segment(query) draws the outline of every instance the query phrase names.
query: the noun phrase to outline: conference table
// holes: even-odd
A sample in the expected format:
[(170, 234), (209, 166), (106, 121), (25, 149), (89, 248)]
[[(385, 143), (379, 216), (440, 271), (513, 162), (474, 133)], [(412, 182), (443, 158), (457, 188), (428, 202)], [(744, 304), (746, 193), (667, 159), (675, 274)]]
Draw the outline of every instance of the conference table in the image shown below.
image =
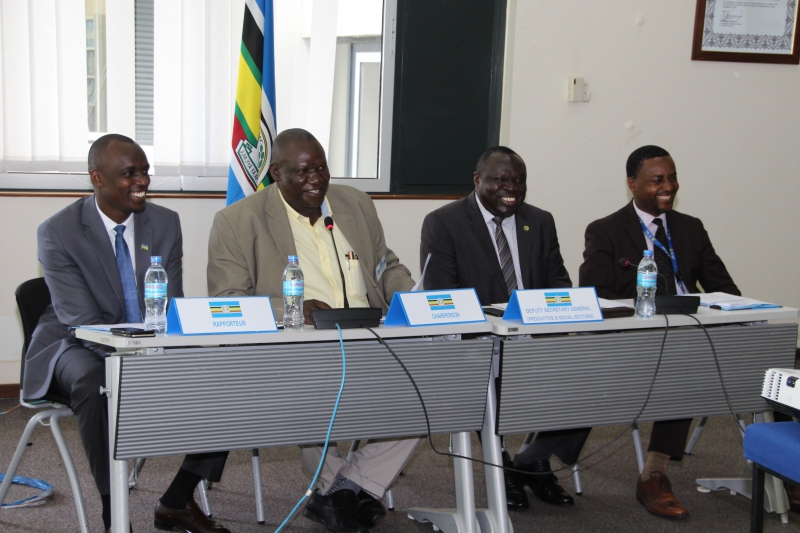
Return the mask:
[[(615, 424), (731, 414), (725, 391), (735, 413), (759, 413), (771, 410), (761, 395), (765, 369), (770, 368), (793, 368), (796, 353), (798, 328), (796, 323), (768, 323), (798, 318), (798, 310), (788, 307), (755, 310), (723, 311), (700, 307), (695, 315), (658, 315), (646, 320), (633, 317), (607, 319), (601, 322), (529, 325), (492, 318), (493, 333), (502, 338), (499, 360), (500, 391), (493, 391), (494, 379), (490, 383), (482, 438), (485, 461), (502, 465), (500, 438), (504, 435)], [(513, 530), (508, 517), (501, 469), (486, 467), (487, 509), (477, 509), (481, 532), (505, 533)], [(707, 336), (697, 321), (705, 326), (716, 351), (716, 359)], [(663, 332), (668, 323), (669, 328), (665, 341)]]
[[(718, 311), (701, 307), (694, 317), (705, 325), (716, 350), (716, 361), (706, 334), (692, 317), (680, 315), (648, 319), (616, 318), (600, 322), (530, 325), (488, 316), (487, 323), (415, 327), (382, 327), (376, 329), (408, 367), (424, 398), (433, 433), (451, 433), (454, 454), (471, 457), (470, 431), (482, 430), (483, 460), (502, 466), (500, 437), (509, 434), (613, 424), (630, 424), (641, 410), (640, 421), (729, 414), (716, 362), (735, 413), (768, 411), (769, 407), (760, 396), (764, 371), (770, 367), (793, 367), (797, 340), (797, 323), (769, 323), (798, 317), (798, 309), (784, 308), (741, 311)], [(128, 460), (143, 457), (323, 442), (341, 377), (342, 357), (337, 330), (312, 330), (288, 333), (185, 336), (176, 335), (131, 339), (89, 329), (77, 329), (76, 336), (117, 349), (106, 361), (112, 470), (111, 477), (113, 532), (128, 532)], [(342, 330), (347, 358), (347, 382), (330, 440), (418, 436), (427, 433), (423, 411), (409, 379), (388, 352), (366, 329)], [(409, 518), (431, 523), (446, 533), (504, 533), (514, 531), (507, 512), (502, 469), (485, 466), (488, 509), (475, 509), (471, 463), (466, 459), (454, 459), (456, 509), (409, 508)], [(670, 325), (662, 354), (659, 358), (667, 319)], [(495, 390), (494, 374), (499, 376), (500, 388)]]
[[(109, 439), (111, 468), (112, 532), (127, 533), (129, 529), (128, 460), (169, 455), (293, 445), (324, 443), (341, 380), (343, 362), (338, 330), (315, 330), (308, 326), (304, 332), (251, 334), (177, 335), (137, 338), (118, 337), (104, 331), (85, 328), (76, 329), (76, 337), (117, 349), (106, 360), (106, 393), (109, 401)], [(460, 334), (491, 334), (492, 324), (487, 322), (478, 324), (414, 327), (381, 327), (374, 330), (390, 345), (412, 375), (425, 402), (432, 433), (451, 433), (454, 454), (471, 457), (470, 433), (482, 429), (491, 364), (492, 338), (460, 340)], [(427, 434), (426, 418), (412, 383), (390, 353), (366, 329), (342, 329), (346, 357), (346, 381), (330, 441), (420, 436)], [(445, 515), (462, 532), (477, 533), (471, 464), (465, 459), (454, 459), (456, 508)]]

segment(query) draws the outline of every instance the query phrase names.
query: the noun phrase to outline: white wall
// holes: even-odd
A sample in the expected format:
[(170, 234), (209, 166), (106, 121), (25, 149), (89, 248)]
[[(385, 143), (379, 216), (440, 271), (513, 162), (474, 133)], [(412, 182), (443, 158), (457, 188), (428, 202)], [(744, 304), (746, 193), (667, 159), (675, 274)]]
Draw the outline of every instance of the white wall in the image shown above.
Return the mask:
[[(575, 284), (583, 250), (585, 225), (622, 207), (629, 199), (625, 177), (625, 162), (631, 151), (645, 144), (657, 144), (672, 152), (681, 184), (676, 209), (702, 219), (715, 247), (741, 291), (748, 296), (800, 308), (800, 243), (795, 233), (800, 223), (797, 199), (800, 194), (800, 159), (796, 120), (800, 113), (800, 66), (690, 61), (696, 1), (618, 0), (611, 2), (556, 2), (541, 0), (510, 0), (501, 141), (519, 152), (528, 165), (528, 202), (553, 212), (568, 270)], [(567, 79), (572, 76), (586, 77), (592, 93), (589, 103), (567, 103)], [(642, 25), (635, 24), (638, 15), (645, 17)]]
[[(76, 200), (75, 198), (20, 198), (0, 197), (0, 228), (6, 228), (0, 241), (5, 252), (0, 272), (0, 337), (3, 341), (3, 348), (0, 352), (0, 383), (19, 383), (19, 363), (23, 340), (19, 318), (14, 297), (14, 290), (23, 281), (43, 275), (37, 258), (36, 229), (45, 219)], [(159, 199), (154, 202), (177, 211), (180, 215), (184, 240), (184, 291), (187, 296), (206, 296), (207, 241), (214, 214), (225, 205), (225, 200), (203, 199)], [(388, 244), (411, 271), (416, 280), (419, 275), (419, 236), (424, 215), (448, 201), (385, 200), (376, 202)]]

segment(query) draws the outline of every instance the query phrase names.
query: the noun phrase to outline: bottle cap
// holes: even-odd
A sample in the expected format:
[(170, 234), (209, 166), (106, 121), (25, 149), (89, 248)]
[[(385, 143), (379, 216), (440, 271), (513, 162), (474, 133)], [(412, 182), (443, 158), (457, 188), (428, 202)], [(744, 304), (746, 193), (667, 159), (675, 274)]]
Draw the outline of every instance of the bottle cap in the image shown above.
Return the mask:
[(294, 255), (289, 255), (288, 257), (288, 261), (291, 263), (297, 263), (298, 261), (298, 256)]
[(643, 255), (645, 257), (652, 257), (653, 255), (653, 251), (649, 250), (644, 250)]
[(160, 256), (151, 256), (150, 261), (151, 259), (151, 264), (154, 263), (159, 263), (159, 265), (162, 261), (162, 257)]

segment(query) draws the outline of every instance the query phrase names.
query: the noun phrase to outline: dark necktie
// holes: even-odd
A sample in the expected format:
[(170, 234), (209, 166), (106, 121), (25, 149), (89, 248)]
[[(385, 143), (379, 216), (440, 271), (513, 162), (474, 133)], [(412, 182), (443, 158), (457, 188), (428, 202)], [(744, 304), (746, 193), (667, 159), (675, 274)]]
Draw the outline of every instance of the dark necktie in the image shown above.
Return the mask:
[(512, 257), (508, 243), (502, 227), (503, 218), (499, 217), (495, 217), (491, 220), (496, 224), (495, 239), (500, 260), (500, 265), (509, 296), (517, 287), (517, 280)]
[(142, 321), (142, 318), (135, 279), (130, 252), (123, 236), (126, 226), (119, 225), (114, 228), (116, 232), (115, 246), (116, 250), (116, 259), (124, 292), (125, 304), (125, 323), (138, 323)]
[[(654, 257), (659, 273), (657, 284), (657, 295), (659, 296), (670, 295), (668, 296), (676, 295), (676, 290), (673, 266), (670, 256), (666, 253), (658, 246), (654, 245)], [(654, 218), (653, 223), (657, 225), (657, 230), (655, 234), (655, 239), (663, 245), (666, 246), (668, 242), (661, 218)]]

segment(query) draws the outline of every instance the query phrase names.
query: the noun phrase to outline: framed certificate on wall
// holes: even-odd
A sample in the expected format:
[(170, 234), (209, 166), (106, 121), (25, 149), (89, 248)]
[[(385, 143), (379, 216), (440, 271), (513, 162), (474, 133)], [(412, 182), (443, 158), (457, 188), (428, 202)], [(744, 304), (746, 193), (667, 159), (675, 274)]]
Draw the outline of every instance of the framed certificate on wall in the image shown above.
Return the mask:
[(800, 45), (797, 32), (797, 18), (798, 0), (697, 0), (692, 56), (692, 60), (771, 63), (800, 64)]

